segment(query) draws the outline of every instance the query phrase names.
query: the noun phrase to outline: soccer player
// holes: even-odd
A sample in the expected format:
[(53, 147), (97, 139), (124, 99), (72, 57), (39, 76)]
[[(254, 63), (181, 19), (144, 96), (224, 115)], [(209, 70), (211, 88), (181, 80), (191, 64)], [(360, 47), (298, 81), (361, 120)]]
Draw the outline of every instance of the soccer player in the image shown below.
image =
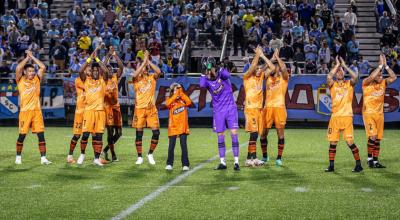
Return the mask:
[[(354, 87), (358, 79), (358, 75), (349, 68), (341, 58), (336, 57), (336, 64), (327, 76), (327, 83), (329, 87), (332, 101), (332, 115), (329, 124), (327, 137), (330, 143), (329, 152), (329, 167), (324, 171), (329, 172), (334, 172), (334, 161), (336, 153), (336, 147), (340, 137), (340, 133), (343, 133), (344, 138), (353, 154), (356, 164), (356, 165), (352, 172), (361, 172), (363, 168), (360, 161), (359, 150), (354, 142), (353, 129), (353, 116), (352, 103), (354, 92)], [(345, 73), (343, 68), (348, 72), (351, 78), (347, 81), (344, 77)]]
[(279, 58), (279, 50), (275, 50), (277, 51), (273, 54), (272, 60), (276, 60), (278, 64), (275, 66), (275, 70), (269, 75), (265, 76), (266, 80), (266, 106), (264, 110), (265, 118), (263, 135), (262, 133), (260, 140), (262, 149), (263, 157), (262, 161), (266, 162), (270, 160), (267, 153), (267, 145), (268, 141), (267, 138), (269, 131), (274, 123), (277, 132), (278, 140), (278, 154), (275, 163), (278, 166), (282, 166), (282, 156), (284, 148), (284, 129), (286, 124), (287, 116), (286, 108), (285, 103), (285, 97), (288, 87), (289, 75), (284, 62)]
[[(368, 164), (370, 168), (384, 168), (386, 167), (379, 163), (378, 158), (380, 150), (380, 142), (383, 138), (384, 120), (384, 115), (383, 110), (385, 93), (386, 87), (395, 81), (397, 77), (393, 71), (387, 64), (385, 55), (381, 54), (380, 57), (380, 64), (378, 68), (371, 72), (370, 76), (364, 79), (362, 84), (363, 94), (363, 119), (365, 127), (366, 135), (368, 139)], [(389, 73), (389, 77), (383, 80), (382, 74), (383, 68)]]
[[(90, 134), (92, 134), (92, 144), (94, 151), (94, 159), (93, 164), (99, 166), (103, 166), (103, 164), (100, 160), (100, 156), (103, 144), (102, 137), (104, 131), (106, 116), (105, 118), (104, 101), (106, 86), (106, 82), (108, 79), (108, 69), (100, 60), (97, 56), (98, 47), (96, 48), (89, 58), (86, 61), (81, 68), (80, 73), (80, 78), (84, 84), (84, 89), (86, 97), (85, 102), (86, 103), (83, 118), (82, 131), (83, 133), (81, 141), (81, 154), (77, 160), (77, 164), (82, 165), (85, 158), (85, 152)], [(91, 65), (90, 73), (86, 75), (86, 68)], [(92, 62), (96, 60), (96, 63)]]
[[(73, 136), (71, 140), (70, 145), (69, 152), (67, 158), (67, 163), (71, 164), (75, 164), (76, 162), (73, 158), (73, 153), (78, 141), (82, 135), (82, 131), (83, 115), (85, 107), (85, 91), (84, 84), (80, 77), (77, 77), (75, 80), (76, 96), (77, 94), (76, 102), (76, 106), (74, 119), (73, 130)], [(90, 72), (90, 68), (89, 67), (85, 70)]]
[(115, 52), (113, 47), (110, 47), (110, 51), (105, 61), (110, 73), (113, 73), (113, 68), (108, 64), (112, 56), (117, 62), (118, 66), (115, 72), (107, 82), (105, 101), (104, 99), (105, 105), (106, 120), (107, 134), (108, 135), (107, 140), (108, 144), (103, 151), (105, 161), (111, 161), (108, 157), (108, 150), (112, 151), (111, 152), (112, 158), (112, 162), (117, 162), (118, 160), (114, 148), (115, 144), (122, 135), (122, 117), (120, 107), (118, 100), (118, 83), (123, 71), (124, 66), (121, 60)]
[[(143, 128), (147, 127), (151, 128), (152, 132), (152, 136), (151, 141), (150, 148), (147, 155), (149, 163), (152, 165), (155, 165), (155, 161), (153, 155), (153, 153), (157, 146), (160, 134), (159, 127), (158, 111), (155, 105), (155, 97), (156, 81), (159, 77), (161, 73), (160, 69), (154, 64), (149, 59), (149, 54), (146, 50), (142, 64), (138, 67), (133, 76), (133, 80), (135, 95), (135, 104), (134, 117), (132, 127), (136, 128), (136, 139), (135, 141), (138, 157), (136, 164), (139, 165), (143, 163), (142, 150), (142, 146)], [(148, 73), (151, 69), (154, 73), (152, 74)]]
[[(27, 133), (28, 133), (31, 128), (32, 133), (36, 133), (38, 138), (39, 145), (39, 149), (41, 156), (41, 165), (48, 165), (52, 163), (46, 157), (46, 144), (44, 134), (44, 125), (40, 101), (40, 82), (43, 78), (46, 68), (44, 64), (35, 57), (33, 55), (31, 51), (26, 51), (26, 58), (17, 65), (16, 70), (16, 80), (20, 97), (19, 127), (19, 136), (16, 145), (16, 157), (15, 164), (22, 164), (22, 159), (21, 155), (23, 147), (23, 143)], [(34, 64), (38, 65), (39, 69), (36, 73), (34, 65), (27, 63), (32, 60)]]
[(170, 87), (170, 97), (166, 101), (166, 105), (169, 110), (169, 118), (168, 131), (169, 143), (167, 164), (165, 168), (167, 170), (173, 170), (174, 154), (174, 150), (177, 138), (179, 135), (182, 154), (181, 156), (182, 168), (183, 171), (189, 171), (189, 163), (187, 145), (187, 136), (189, 135), (188, 112), (188, 107), (193, 103), (190, 99), (183, 91), (181, 85), (177, 83), (173, 83)]
[[(244, 74), (243, 81), (244, 86), (246, 95), (245, 104), (245, 110), (244, 110), (246, 121), (246, 125), (245, 130), (250, 133), (250, 137), (248, 147), (248, 152), (247, 159), (244, 165), (248, 167), (253, 166), (259, 166), (264, 164), (264, 162), (258, 159), (256, 153), (256, 147), (257, 143), (258, 135), (262, 133), (263, 127), (263, 93), (264, 71), (268, 75), (274, 70), (270, 68), (267, 71), (263, 65), (258, 65), (259, 60), (260, 56), (267, 62), (266, 67), (273, 66), (273, 65), (264, 55), (261, 48), (257, 47), (255, 51), (255, 56), (248, 71)], [(267, 65), (269, 61), (270, 65)]]
[(227, 69), (223, 68), (216, 70), (215, 63), (211, 62), (206, 62), (206, 73), (201, 75), (200, 80), (200, 88), (207, 88), (212, 97), (213, 111), (213, 130), (217, 133), (218, 139), (218, 144), (220, 160), (220, 164), (214, 169), (219, 170), (223, 170), (227, 169), (225, 158), (226, 149), (225, 144), (225, 138), (224, 133), (227, 128), (231, 130), (230, 131), (232, 142), (232, 150), (234, 158), (234, 171), (240, 171), (239, 160), (239, 151), (238, 128), (238, 116), (237, 107), (234, 99), (230, 79), (230, 74)]

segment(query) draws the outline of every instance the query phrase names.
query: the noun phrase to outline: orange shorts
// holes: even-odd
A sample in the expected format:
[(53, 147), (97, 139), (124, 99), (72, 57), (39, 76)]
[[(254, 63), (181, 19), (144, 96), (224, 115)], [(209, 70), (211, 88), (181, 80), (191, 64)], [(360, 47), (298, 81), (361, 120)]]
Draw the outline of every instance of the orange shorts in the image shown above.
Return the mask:
[(270, 108), (268, 107), (264, 109), (265, 118), (264, 116), (264, 127), (270, 129), (274, 123), (276, 129), (280, 128), (284, 128), (286, 123), (287, 117), (287, 113), (285, 108)]
[(74, 119), (73, 130), (73, 134), (77, 134), (81, 135), (82, 133), (82, 129), (83, 117), (84, 113), (82, 112), (80, 113), (75, 113)]
[(122, 116), (121, 112), (120, 107), (115, 108), (115, 107), (110, 106), (108, 107), (109, 106), (105, 107), (105, 111), (107, 119), (106, 121), (106, 125), (109, 126), (113, 126), (122, 127)]
[(101, 110), (86, 110), (84, 111), (83, 120), (83, 125), (82, 132), (99, 133), (104, 133), (105, 123), (106, 118), (105, 113), (105, 111)]
[(22, 134), (26, 134), (28, 133), (30, 128), (31, 128), (32, 133), (37, 133), (44, 132), (44, 123), (43, 119), (42, 112), (41, 110), (34, 110), (30, 111), (23, 111), (19, 113), (19, 133)]
[(381, 139), (383, 138), (384, 122), (384, 115), (382, 114), (363, 114), (363, 119), (365, 127), (366, 134), (367, 138), (373, 136), (377, 136), (377, 139)]
[(147, 108), (135, 108), (134, 112), (133, 121), (132, 127), (137, 128), (146, 128), (144, 127), (153, 128), (159, 128), (159, 124), (158, 113), (157, 108), (154, 106)]
[(263, 122), (263, 109), (259, 109), (253, 108), (252, 109), (248, 108), (250, 109), (245, 109), (244, 111), (246, 122), (245, 128), (246, 132), (258, 132), (260, 135), (262, 131), (264, 123)]
[(327, 137), (329, 141), (334, 142), (336, 142), (340, 140), (340, 133), (343, 132), (343, 136), (344, 138), (347, 142), (351, 142), (354, 140), (353, 129), (353, 117), (351, 116), (347, 116), (339, 117), (341, 116), (337, 117), (331, 117), (329, 124), (328, 129)]

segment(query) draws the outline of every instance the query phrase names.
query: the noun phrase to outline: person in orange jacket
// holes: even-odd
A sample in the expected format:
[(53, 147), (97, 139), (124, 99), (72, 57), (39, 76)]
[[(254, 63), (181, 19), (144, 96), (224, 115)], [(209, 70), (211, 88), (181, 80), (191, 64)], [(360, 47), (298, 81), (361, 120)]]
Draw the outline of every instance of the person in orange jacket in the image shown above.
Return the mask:
[(193, 103), (190, 99), (183, 91), (181, 85), (177, 83), (173, 83), (170, 87), (170, 97), (166, 101), (166, 105), (169, 110), (169, 122), (168, 129), (169, 143), (168, 156), (166, 170), (173, 170), (174, 154), (174, 150), (176, 142), (177, 137), (180, 137), (180, 142), (182, 153), (181, 159), (182, 163), (182, 171), (189, 171), (189, 163), (187, 145), (187, 135), (189, 135), (188, 112), (188, 107)]

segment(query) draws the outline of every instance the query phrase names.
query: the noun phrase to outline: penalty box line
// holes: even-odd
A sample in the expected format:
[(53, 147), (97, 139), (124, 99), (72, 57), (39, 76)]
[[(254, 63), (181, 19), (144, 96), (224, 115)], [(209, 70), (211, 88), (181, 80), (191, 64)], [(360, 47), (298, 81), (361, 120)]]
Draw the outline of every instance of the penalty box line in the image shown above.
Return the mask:
[[(161, 186), (156, 190), (149, 194), (144, 197), (137, 202), (133, 204), (127, 208), (111, 219), (114, 220), (121, 220), (125, 218), (133, 213), (139, 209), (147, 203), (155, 199), (156, 198), (171, 187), (179, 183), (189, 176), (201, 169), (207, 164), (214, 161), (219, 158), (219, 155), (216, 155), (202, 162), (196, 166), (192, 169), (176, 177), (172, 180)], [(243, 147), (247, 145), (247, 143), (244, 143), (239, 146)], [(233, 150), (229, 150), (225, 153), (229, 153)]]

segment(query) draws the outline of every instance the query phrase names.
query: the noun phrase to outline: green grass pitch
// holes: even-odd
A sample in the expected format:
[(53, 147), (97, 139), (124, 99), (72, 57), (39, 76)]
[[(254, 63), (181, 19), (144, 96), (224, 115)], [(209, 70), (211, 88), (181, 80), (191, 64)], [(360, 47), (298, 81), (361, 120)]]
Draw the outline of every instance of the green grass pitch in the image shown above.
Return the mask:
[[(328, 143), (325, 137), (326, 129), (287, 129), (282, 167), (274, 167), (274, 159), (277, 153), (277, 139), (274, 131), (270, 133), (268, 152), (272, 160), (263, 168), (244, 168), (247, 147), (248, 135), (241, 129), (239, 138), (241, 145), (241, 172), (234, 172), (232, 154), (227, 152), (228, 171), (214, 171), (213, 167), (218, 164), (218, 160), (209, 163), (133, 213), (127, 219), (298, 219), (397, 219), (400, 213), (400, 195), (399, 130), (386, 130), (382, 143), (381, 162), (389, 168), (378, 170), (369, 169), (366, 164), (366, 142), (364, 129), (355, 129), (356, 144), (360, 147), (364, 172), (357, 174), (351, 172), (354, 165), (352, 154), (343, 141), (339, 143), (336, 159), (336, 173), (323, 173), (328, 163)], [(120, 162), (100, 168), (90, 165), (94, 152), (89, 144), (85, 164), (82, 168), (75, 165), (69, 166), (65, 162), (71, 136), (71, 128), (47, 128), (45, 135), (48, 149), (48, 158), (54, 163), (49, 166), (41, 166), (36, 135), (28, 135), (24, 143), (23, 164), (19, 166), (14, 165), (17, 128), (2, 127), (0, 131), (1, 136), (0, 153), (0, 219), (110, 219), (158, 188), (181, 174), (180, 151), (179, 140), (176, 147), (174, 172), (164, 171), (167, 152), (167, 130), (162, 128), (160, 142), (155, 154), (156, 166), (152, 167), (146, 162), (140, 166), (133, 165), (136, 159), (136, 151), (134, 145), (134, 130), (130, 128), (123, 128), (123, 136), (117, 144), (116, 149)], [(191, 168), (217, 154), (216, 136), (211, 129), (192, 129), (188, 140)], [(146, 129), (144, 139), (144, 150), (147, 151), (151, 132)], [(76, 147), (75, 158), (79, 155), (79, 146)], [(226, 140), (230, 150), (230, 136)], [(258, 155), (261, 149), (258, 144)]]

